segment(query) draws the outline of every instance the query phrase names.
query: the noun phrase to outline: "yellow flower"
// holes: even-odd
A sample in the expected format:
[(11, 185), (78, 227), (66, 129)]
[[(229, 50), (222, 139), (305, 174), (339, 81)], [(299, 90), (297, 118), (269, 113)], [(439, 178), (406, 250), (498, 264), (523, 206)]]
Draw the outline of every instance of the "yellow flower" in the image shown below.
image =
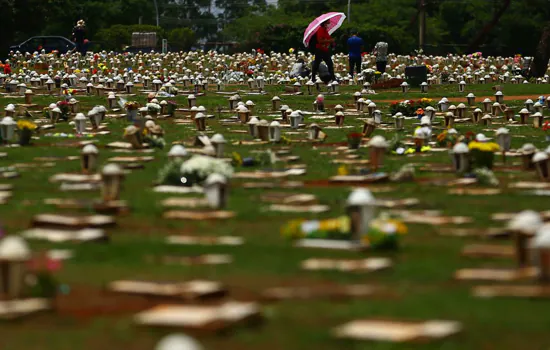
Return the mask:
[(338, 168), (337, 173), (338, 171), (338, 175), (343, 176), (348, 175), (349, 173), (348, 167), (346, 165), (342, 165)]
[(397, 234), (406, 234), (408, 233), (408, 229), (406, 225), (402, 222), (394, 219), (391, 219), (387, 222), (395, 226)]
[(292, 239), (301, 238), (303, 237), (303, 233), (301, 230), (301, 225), (303, 221), (304, 220), (294, 220), (290, 221), (285, 225), (281, 228), (281, 233), (284, 237)]
[(20, 130), (35, 130), (37, 127), (38, 126), (34, 123), (30, 121), (25, 120), (21, 120), (17, 122), (17, 128)]
[(237, 166), (241, 166), (243, 163), (243, 162), (242, 158), (240, 154), (236, 152), (233, 152), (232, 155), (234, 164)]
[(468, 146), (470, 150), (477, 150), (485, 152), (497, 152), (500, 150), (500, 146), (496, 143), (492, 142), (483, 142), (471, 141)]

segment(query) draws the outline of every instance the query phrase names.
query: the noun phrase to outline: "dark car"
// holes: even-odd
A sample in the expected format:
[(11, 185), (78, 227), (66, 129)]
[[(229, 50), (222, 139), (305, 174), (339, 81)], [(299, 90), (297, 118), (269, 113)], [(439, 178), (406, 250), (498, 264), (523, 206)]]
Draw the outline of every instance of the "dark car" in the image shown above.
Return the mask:
[(26, 53), (27, 52), (32, 53), (38, 51), (44, 50), (48, 53), (55, 50), (62, 54), (66, 53), (72, 50), (76, 47), (75, 43), (64, 37), (58, 36), (36, 36), (32, 37), (19, 45), (15, 45), (10, 47), (10, 51), (18, 51), (22, 53)]

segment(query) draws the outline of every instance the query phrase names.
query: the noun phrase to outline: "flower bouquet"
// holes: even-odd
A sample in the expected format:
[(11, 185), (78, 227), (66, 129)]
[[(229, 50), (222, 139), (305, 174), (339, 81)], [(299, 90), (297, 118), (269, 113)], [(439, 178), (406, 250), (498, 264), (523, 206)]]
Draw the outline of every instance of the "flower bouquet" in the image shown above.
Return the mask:
[(153, 103), (147, 103), (146, 107), (148, 112), (151, 116), (155, 116), (159, 114), (161, 110), (161, 106), (159, 104)]
[[(550, 129), (550, 122), (545, 122), (542, 127), (542, 129), (546, 134)], [(550, 135), (546, 135), (546, 141), (550, 141)]]
[(342, 217), (320, 220), (313, 220), (309, 221), (304, 219), (292, 220), (281, 228), (281, 233), (283, 237), (290, 239), (309, 239), (313, 238), (322, 239), (345, 240), (351, 239), (351, 222), (348, 216), (340, 216)]
[(257, 161), (253, 158), (252, 157), (244, 158), (238, 153), (233, 151), (232, 155), (232, 159), (231, 163), (233, 167), (243, 166), (247, 167), (248, 166), (253, 166), (257, 164)]
[(57, 107), (61, 110), (61, 118), (67, 121), (69, 117), (70, 110), (70, 106), (68, 102), (66, 101), (61, 101), (57, 103)]
[(494, 161), (495, 152), (497, 152), (500, 150), (500, 146), (496, 143), (492, 142), (485, 142), (472, 141), (468, 145), (472, 159), (472, 165), (474, 168), (483, 168), (492, 169)]
[(203, 183), (209, 175), (216, 173), (222, 175), (227, 178), (231, 178), (233, 174), (233, 168), (231, 165), (220, 159), (199, 155), (197, 155), (182, 163), (180, 169), (180, 178), (185, 176), (186, 181), (185, 185), (190, 186)]
[(363, 244), (364, 244), (375, 249), (394, 249), (398, 248), (399, 237), (409, 232), (407, 226), (402, 222), (384, 215), (382, 215), (371, 222), (368, 233), (361, 238)]
[(499, 180), (491, 170), (487, 168), (479, 168), (474, 170), (474, 175), (475, 175), (477, 179), (479, 184), (483, 185), (492, 186), (498, 186), (499, 184)]
[(34, 123), (30, 121), (26, 120), (19, 120), (17, 123), (17, 128), (19, 132), (19, 144), (22, 146), (29, 145), (30, 143), (33, 131), (37, 129), (37, 125)]
[(139, 106), (138, 102), (132, 101), (128, 101), (124, 103), (124, 108), (126, 109), (127, 113), (127, 117), (128, 121), (133, 121), (137, 118), (137, 114)]
[(348, 143), (348, 147), (351, 149), (358, 149), (361, 143), (361, 141), (364, 135), (361, 133), (349, 133), (347, 136)]
[(28, 263), (27, 266), (29, 273), (27, 281), (30, 296), (36, 298), (52, 298), (56, 295), (58, 287), (58, 283), (53, 276), (52, 273), (60, 269), (61, 268), (61, 264), (59, 260), (52, 259), (45, 255), (31, 259)]
[(437, 135), (437, 144), (439, 147), (443, 147), (452, 148), (456, 143), (458, 139), (457, 134), (451, 134), (446, 130), (443, 131), (443, 132)]
[(148, 144), (150, 148), (157, 148), (162, 149), (164, 148), (166, 144), (165, 140), (161, 137), (150, 132), (149, 132), (147, 128), (145, 128), (142, 133), (143, 137), (143, 142)]
[(423, 98), (419, 100), (409, 100), (394, 102), (390, 105), (390, 114), (394, 115), (401, 112), (404, 116), (415, 116), (418, 109), (423, 109), (423, 110), (429, 106), (433, 106), (433, 100), (428, 98)]

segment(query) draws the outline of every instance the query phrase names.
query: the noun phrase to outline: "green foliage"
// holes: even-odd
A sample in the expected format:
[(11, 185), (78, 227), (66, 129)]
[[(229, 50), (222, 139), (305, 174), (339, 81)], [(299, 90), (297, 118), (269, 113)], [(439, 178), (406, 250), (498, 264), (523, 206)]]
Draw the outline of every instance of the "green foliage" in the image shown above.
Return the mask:
[(113, 25), (115, 26), (98, 31), (94, 39), (101, 42), (101, 48), (107, 50), (120, 50), (131, 44), (132, 32), (156, 32), (158, 41), (165, 37), (164, 30), (158, 27), (150, 25)]
[(169, 185), (181, 185), (181, 173), (180, 169), (183, 161), (169, 161), (159, 170), (156, 183), (160, 184)]
[(176, 48), (179, 50), (188, 50), (194, 45), (196, 41), (195, 34), (190, 28), (177, 28), (170, 31), (167, 35), (168, 41), (172, 48)]
[[(308, 1), (296, 0), (279, 0), (277, 9), (271, 1), (261, 0), (234, 1), (230, 0), (157, 0), (161, 29), (147, 28), (163, 34), (167, 31), (170, 44), (176, 48), (188, 49), (199, 39), (210, 41), (235, 41), (239, 43), (238, 51), (256, 48), (267, 50), (287, 51), (289, 47), (302, 48), (303, 33), (310, 21), (324, 12), (335, 11), (347, 12), (347, 0)], [(87, 38), (97, 42), (99, 47), (110, 50), (120, 49), (131, 42), (131, 32), (136, 30), (137, 22), (149, 25), (157, 24), (154, 2), (149, 0), (0, 0), (3, 15), (0, 40), (0, 57), (7, 52), (8, 46), (18, 43), (34, 35), (59, 35), (70, 37), (74, 25), (79, 18), (86, 21)], [(356, 28), (365, 41), (365, 50), (369, 52), (378, 40), (383, 39), (389, 43), (390, 51), (407, 54), (418, 48), (418, 2), (409, 0), (371, 0), (367, 2), (351, 1), (351, 22), (345, 21), (344, 26), (334, 34), (338, 51), (345, 51), (349, 30)], [(471, 42), (492, 19), (494, 14), (505, 1), (467, 0), (459, 1), (431, 0), (426, 2), (426, 43), (424, 50), (426, 54), (464, 53)], [(513, 1), (498, 23), (486, 37), (479, 50), (486, 55), (533, 55), (543, 26), (550, 17), (550, 7), (547, 0)], [(221, 9), (221, 13), (211, 13), (207, 10), (214, 5)]]

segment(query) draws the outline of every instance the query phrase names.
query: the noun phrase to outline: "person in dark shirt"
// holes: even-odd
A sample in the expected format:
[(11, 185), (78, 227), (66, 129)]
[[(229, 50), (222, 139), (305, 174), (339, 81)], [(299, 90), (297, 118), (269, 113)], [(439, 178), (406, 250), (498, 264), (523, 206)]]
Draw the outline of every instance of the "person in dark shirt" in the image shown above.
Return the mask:
[(361, 71), (361, 67), (362, 59), (361, 52), (364, 45), (363, 39), (360, 38), (357, 34), (358, 34), (356, 30), (354, 30), (351, 37), (347, 41), (349, 53), (349, 58), (350, 76), (353, 77), (354, 75), (354, 70), (356, 67), (358, 75)]
[(85, 41), (85, 23), (83, 20), (79, 20), (76, 25), (73, 29), (73, 41), (75, 42), (77, 51), (84, 55), (86, 54)]
[(315, 52), (315, 58), (313, 63), (312, 72), (312, 81), (315, 82), (317, 73), (320, 65), (323, 60), (328, 68), (330, 76), (330, 80), (336, 80), (334, 72), (334, 67), (330, 51), (330, 46), (334, 43), (334, 39), (330, 35), (328, 32), (328, 27), (329, 21), (325, 21), (327, 22), (322, 23), (315, 35), (317, 40)]

